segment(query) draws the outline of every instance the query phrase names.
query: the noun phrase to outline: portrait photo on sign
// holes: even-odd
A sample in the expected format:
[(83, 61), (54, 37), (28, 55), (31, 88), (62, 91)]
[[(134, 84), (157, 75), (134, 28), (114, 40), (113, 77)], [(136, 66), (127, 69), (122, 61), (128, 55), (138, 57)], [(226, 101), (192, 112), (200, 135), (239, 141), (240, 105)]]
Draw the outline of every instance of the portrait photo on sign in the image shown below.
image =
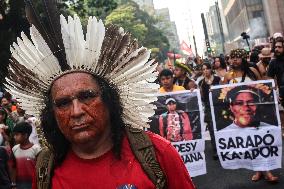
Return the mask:
[(200, 99), (197, 92), (183, 91), (185, 92), (179, 92), (169, 93), (163, 94), (158, 96), (158, 100), (154, 103), (157, 108), (154, 115), (150, 118), (150, 128), (149, 130), (160, 135), (171, 142), (177, 142), (191, 140), (200, 139), (202, 138), (201, 121), (201, 114), (199, 105)]
[(222, 130), (222, 131), (226, 130), (246, 128), (257, 128), (271, 126), (279, 127), (279, 119), (277, 115), (276, 98), (274, 94), (272, 79), (268, 81), (261, 81), (226, 85), (213, 87), (211, 90), (211, 109), (214, 114), (215, 122), (215, 128), (217, 131)]

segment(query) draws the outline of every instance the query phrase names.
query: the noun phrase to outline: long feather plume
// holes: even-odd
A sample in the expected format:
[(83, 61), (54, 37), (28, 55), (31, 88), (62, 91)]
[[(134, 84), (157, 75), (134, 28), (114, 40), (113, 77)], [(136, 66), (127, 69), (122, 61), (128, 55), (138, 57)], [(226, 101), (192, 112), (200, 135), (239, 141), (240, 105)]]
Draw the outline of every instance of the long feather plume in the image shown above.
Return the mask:
[[(95, 17), (90, 17), (88, 21), (87, 32), (85, 36), (78, 16), (70, 17), (66, 20), (64, 16), (60, 15), (60, 32), (56, 22), (51, 22), (56, 20), (56, 0), (42, 0), (47, 17), (48, 29), (43, 26), (33, 6), (32, 0), (26, 0), (28, 5), (27, 9), (32, 21), (36, 25), (31, 27), (31, 40), (23, 33), (11, 47), (12, 56), (13, 56), (9, 69), (8, 87), (12, 94), (19, 98), (27, 112), (38, 116), (41, 110), (44, 106), (43, 93), (49, 90), (54, 79), (65, 73), (64, 68), (59, 67), (63, 56), (69, 71), (84, 71), (104, 77), (116, 85), (120, 92), (121, 100), (123, 108), (123, 118), (125, 123), (137, 128), (147, 127), (148, 118), (153, 115), (155, 106), (151, 103), (157, 99), (155, 94), (160, 86), (152, 82), (157, 78), (157, 73), (155, 72), (156, 64), (149, 60), (150, 56), (150, 51), (143, 47), (138, 47), (137, 41), (121, 28), (115, 26), (111, 26), (106, 30), (101, 20), (98, 21)], [(57, 52), (64, 52), (64, 54)]]
[(58, 13), (56, 5), (57, 1), (53, 0), (42, 0), (43, 7), (45, 15), (46, 20), (44, 23), (43, 21), (36, 10), (33, 0), (25, 0), (26, 8), (26, 14), (29, 22), (37, 28), (49, 47), (52, 52), (56, 57), (58, 60), (62, 70), (65, 71), (63, 70), (69, 69), (67, 62), (66, 64), (65, 52), (63, 44), (60, 30), (61, 27), (59, 21), (59, 13)]

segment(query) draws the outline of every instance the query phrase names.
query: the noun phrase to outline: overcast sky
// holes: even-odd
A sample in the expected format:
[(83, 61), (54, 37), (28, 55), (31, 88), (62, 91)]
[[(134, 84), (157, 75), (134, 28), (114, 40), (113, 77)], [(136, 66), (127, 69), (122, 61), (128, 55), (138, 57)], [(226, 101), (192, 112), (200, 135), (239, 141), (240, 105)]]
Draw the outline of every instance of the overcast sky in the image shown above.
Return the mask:
[[(194, 45), (193, 42), (192, 38), (193, 32), (195, 35), (199, 54), (203, 54), (204, 37), (203, 26), (202, 28), (201, 13), (207, 12), (210, 6), (214, 4), (215, 0), (154, 0), (155, 9), (165, 8), (168, 7), (170, 11), (171, 20), (176, 22), (179, 37), (180, 41), (184, 40), (189, 44)], [(191, 25), (191, 21), (192, 19), (192, 23)]]

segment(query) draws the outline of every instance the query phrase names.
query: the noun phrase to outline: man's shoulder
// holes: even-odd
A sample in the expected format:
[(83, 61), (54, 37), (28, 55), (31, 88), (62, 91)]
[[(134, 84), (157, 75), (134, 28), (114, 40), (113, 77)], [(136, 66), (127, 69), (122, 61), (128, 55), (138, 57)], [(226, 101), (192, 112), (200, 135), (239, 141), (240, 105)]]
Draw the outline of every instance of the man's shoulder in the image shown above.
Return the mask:
[(183, 86), (174, 85), (173, 87), (173, 91), (177, 91), (186, 90)]
[(15, 153), (19, 148), (20, 150), (20, 144), (15, 145), (12, 149), (12, 152)]
[(161, 149), (162, 150), (163, 150), (169, 146), (170, 145), (171, 145), (170, 141), (169, 141), (157, 134), (155, 134), (149, 131), (146, 132), (146, 133), (149, 137), (154, 146), (154, 147), (158, 148), (157, 147)]
[(283, 66), (284, 64), (284, 59), (273, 58), (273, 60), (272, 58), (269, 64), (270, 67), (276, 67)]
[(234, 123), (232, 123), (226, 127), (221, 130), (224, 130), (235, 129), (240, 128)]

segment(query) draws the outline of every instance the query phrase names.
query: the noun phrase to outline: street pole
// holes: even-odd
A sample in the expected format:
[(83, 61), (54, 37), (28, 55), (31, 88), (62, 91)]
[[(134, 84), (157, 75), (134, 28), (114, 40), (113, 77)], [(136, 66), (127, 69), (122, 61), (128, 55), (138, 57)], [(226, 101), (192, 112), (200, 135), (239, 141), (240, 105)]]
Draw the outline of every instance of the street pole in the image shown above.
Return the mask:
[(207, 51), (208, 55), (211, 55), (211, 51), (208, 50), (209, 49), (211, 49), (209, 38), (206, 24), (205, 20), (204, 13), (201, 13), (201, 16), (203, 27), (205, 39), (207, 50)]
[(195, 35), (193, 35), (194, 47), (195, 45), (195, 52), (197, 58), (198, 55), (196, 42)]

